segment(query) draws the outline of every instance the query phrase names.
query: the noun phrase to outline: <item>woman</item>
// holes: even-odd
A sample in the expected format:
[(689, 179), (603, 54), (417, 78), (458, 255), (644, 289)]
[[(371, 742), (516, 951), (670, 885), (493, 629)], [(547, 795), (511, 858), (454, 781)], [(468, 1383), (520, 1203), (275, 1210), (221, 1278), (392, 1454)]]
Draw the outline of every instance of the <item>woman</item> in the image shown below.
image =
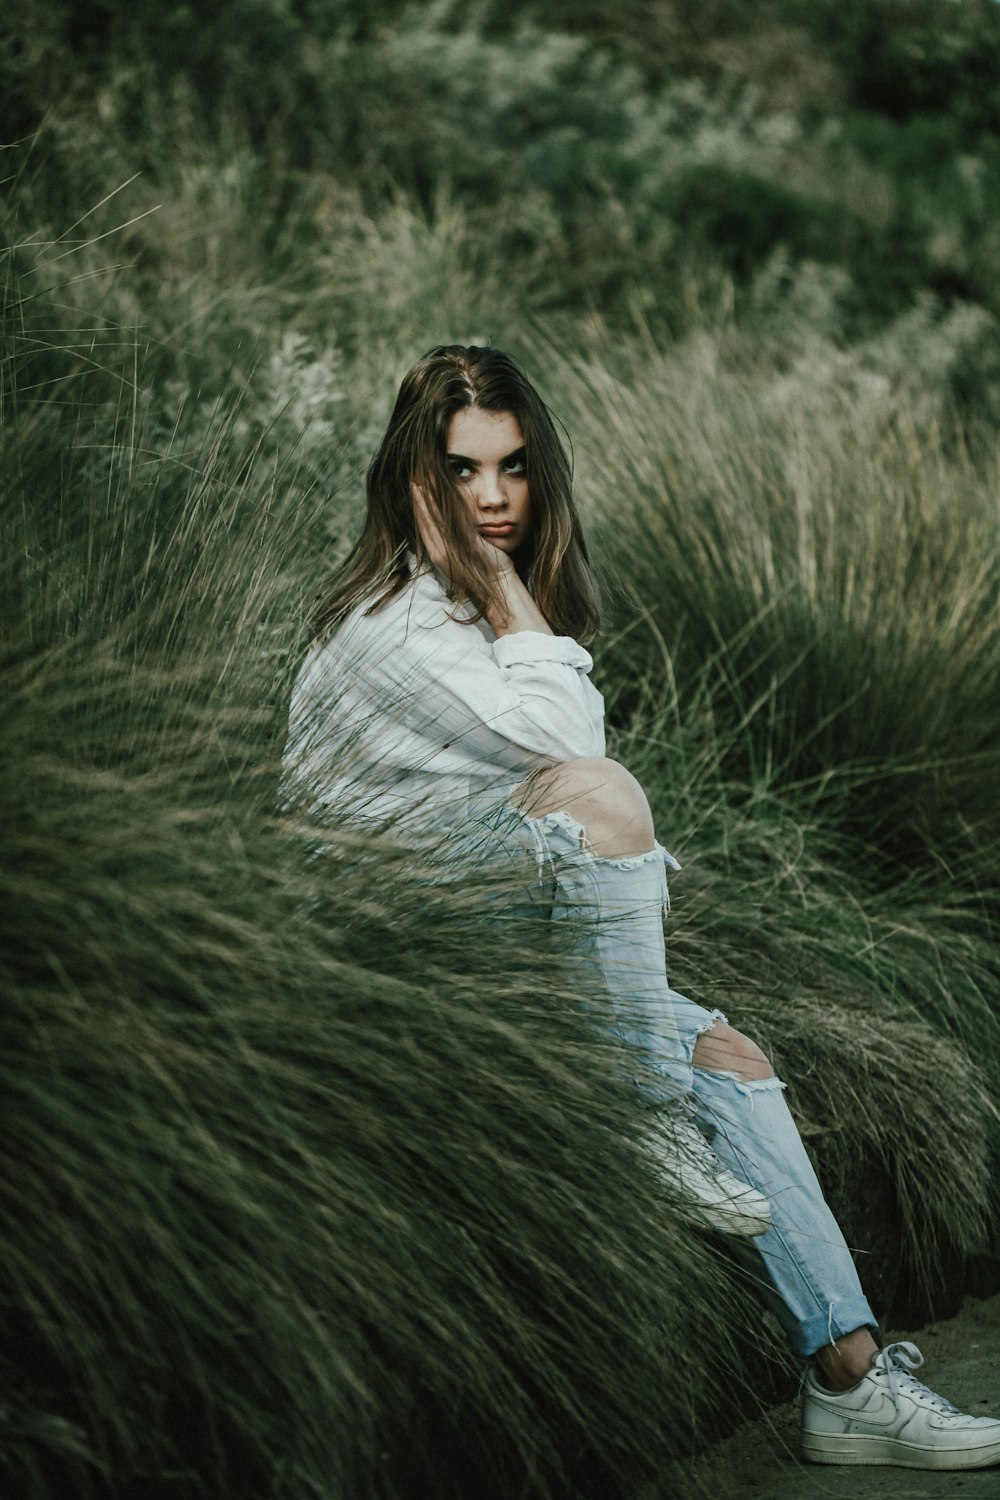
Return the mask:
[(595, 966), (608, 991), (621, 1040), (651, 1063), (642, 1085), (672, 1122), (657, 1148), (683, 1196), (716, 1227), (754, 1236), (793, 1350), (812, 1361), (803, 1384), (802, 1451), (814, 1461), (958, 1469), (1000, 1462), (1000, 1421), (963, 1415), (912, 1377), (923, 1360), (911, 1343), (877, 1348), (874, 1319), (842, 1235), (827, 1206), (767, 1057), (725, 1020), (668, 988), (661, 919), (667, 903), (664, 866), (678, 866), (656, 841), (646, 796), (627, 768), (604, 757), (603, 702), (588, 678), (592, 661), (583, 644), (597, 632), (597, 594), (572, 496), (569, 464), (548, 411), (518, 366), (495, 348), (445, 346), (434, 349), (405, 376), (383, 441), (369, 469), (367, 523), (317, 621), (317, 637), (294, 687), (287, 764), (318, 817), (329, 803), (413, 832), (450, 825), (492, 833), (498, 850), (531, 856), (551, 883), (553, 917), (590, 912), (578, 928), (581, 959)]

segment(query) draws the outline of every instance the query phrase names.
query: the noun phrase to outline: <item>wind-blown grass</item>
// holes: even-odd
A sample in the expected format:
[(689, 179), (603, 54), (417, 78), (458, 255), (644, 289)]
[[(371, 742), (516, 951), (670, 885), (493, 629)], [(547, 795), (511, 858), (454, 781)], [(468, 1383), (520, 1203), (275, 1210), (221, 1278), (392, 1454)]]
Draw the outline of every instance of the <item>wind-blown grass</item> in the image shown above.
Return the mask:
[[(928, 441), (899, 408), (880, 418), (850, 385), (810, 388), (798, 406), (730, 320), (666, 349), (639, 331), (525, 322), (501, 263), (480, 243), (480, 276), (452, 277), (472, 221), (443, 199), (438, 220), (401, 202), (379, 219), (339, 200), (318, 272), (313, 239), (270, 260), (269, 213), (248, 236), (253, 195), (235, 167), (230, 179), (188, 174), (156, 257), (147, 226), (77, 247), (32, 224), (27, 190), (6, 271), (2, 484), (5, 709), (0, 725), (3, 802), (3, 1305), (11, 1327), (3, 1456), (14, 1493), (378, 1496), (626, 1496), (710, 1429), (714, 1371), (746, 1354), (756, 1314), (713, 1246), (682, 1221), (637, 1144), (640, 1123), (613, 1049), (583, 1011), (546, 926), (497, 917), (503, 906), (333, 822), (322, 859), (306, 860), (311, 835), (281, 803), (279, 768), (287, 697), (312, 597), (357, 524), (362, 463), (400, 367), (436, 339), (491, 335), (521, 352), (574, 439), (582, 495), (615, 601), (597, 672), (611, 709), (612, 748), (648, 787), (661, 839), (683, 859), (670, 922), (672, 980), (750, 1030), (771, 1050), (810, 1141), (833, 1141), (838, 1162), (880, 1164), (910, 1259), (931, 1279), (936, 1238), (970, 1254), (987, 1243), (996, 1177), (996, 682), (994, 448), (950, 425)], [(184, 245), (203, 203), (215, 205), (217, 244)], [(375, 325), (372, 292), (392, 292)]]
[(332, 1495), (621, 1493), (690, 1440), (696, 1390), (668, 1424), (648, 1393), (670, 1378), (690, 1390), (709, 1333), (725, 1349), (710, 1312), (727, 1298), (724, 1270), (679, 1222), (639, 1150), (632, 1093), (533, 927), (499, 921), (480, 896), (431, 884), (393, 848), (327, 829), (322, 860), (304, 860), (307, 836), (277, 808), (283, 706), (303, 600), (289, 567), (308, 535), (294, 497), (279, 499), (268, 470), (237, 485), (206, 456), (200, 473), (161, 460), (150, 475), (126, 412), (110, 455), (92, 450), (67, 482), (39, 418), (7, 472), (6, 596), (35, 601), (5, 632), (8, 692), (0, 737), (7, 822), (4, 888), (5, 1303), (17, 1337), (9, 1387), (16, 1436), (6, 1456), (18, 1494), (42, 1496), (63, 1481), (81, 1495), (166, 1484), (165, 1493)]
[[(734, 742), (750, 778), (841, 799), (837, 814), (870, 842), (869, 860), (924, 858), (928, 849), (958, 857), (970, 844), (989, 849), (995, 836), (1000, 658), (1000, 591), (995, 448), (974, 458), (948, 430), (916, 428), (905, 411), (881, 416), (865, 395), (833, 390), (822, 405), (776, 404), (764, 370), (753, 385), (727, 368), (718, 346), (701, 337), (679, 351), (637, 343), (564, 361), (557, 377), (560, 408), (581, 441), (581, 477), (603, 550), (627, 590), (628, 604), (646, 612), (673, 656), (681, 688), (700, 681), (700, 666), (713, 658), (724, 695), (747, 731)], [(660, 671), (660, 648), (648, 632), (650, 671)], [(645, 637), (632, 632), (624, 645), (629, 657)]]

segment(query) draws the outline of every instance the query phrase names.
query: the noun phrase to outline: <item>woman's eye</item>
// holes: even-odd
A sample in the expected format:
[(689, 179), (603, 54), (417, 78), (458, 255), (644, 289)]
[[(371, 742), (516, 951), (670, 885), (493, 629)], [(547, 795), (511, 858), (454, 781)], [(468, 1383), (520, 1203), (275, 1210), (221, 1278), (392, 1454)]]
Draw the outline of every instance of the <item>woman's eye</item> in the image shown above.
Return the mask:
[(526, 474), (526, 460), (522, 457), (518, 457), (507, 461), (504, 466), (505, 472), (518, 476), (522, 476)]
[(452, 461), (450, 465), (452, 471), (458, 479), (468, 479), (473, 473), (470, 465), (457, 461)]

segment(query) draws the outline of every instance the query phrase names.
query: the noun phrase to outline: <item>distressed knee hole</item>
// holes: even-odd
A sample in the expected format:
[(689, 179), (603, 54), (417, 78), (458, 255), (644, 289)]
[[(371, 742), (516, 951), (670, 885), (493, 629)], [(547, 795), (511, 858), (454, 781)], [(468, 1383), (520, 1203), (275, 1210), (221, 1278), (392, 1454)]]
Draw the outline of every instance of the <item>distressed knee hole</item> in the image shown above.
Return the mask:
[(774, 1078), (774, 1071), (768, 1058), (752, 1040), (725, 1023), (718, 1023), (702, 1032), (698, 1038), (692, 1058), (692, 1064), (696, 1067), (722, 1075), (744, 1084), (766, 1082)]

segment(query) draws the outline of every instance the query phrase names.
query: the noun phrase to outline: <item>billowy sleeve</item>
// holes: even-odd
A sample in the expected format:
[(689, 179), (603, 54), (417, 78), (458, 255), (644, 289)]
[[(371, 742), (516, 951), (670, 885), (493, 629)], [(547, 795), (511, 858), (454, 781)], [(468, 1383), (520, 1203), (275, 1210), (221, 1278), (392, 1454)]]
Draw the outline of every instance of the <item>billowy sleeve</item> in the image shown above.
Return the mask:
[(490, 640), (474, 625), (452, 617), (447, 601), (428, 588), (416, 591), (402, 619), (370, 617), (371, 634), (359, 659), (376, 702), (381, 691), (391, 695), (392, 709), (406, 725), (442, 749), (460, 748), (479, 766), (509, 767), (514, 763), (524, 768), (604, 753), (603, 699), (589, 679), (593, 658), (574, 639), (525, 630)]
[(342, 740), (351, 731), (359, 753), (373, 770), (380, 763), (389, 779), (406, 770), (465, 775), (481, 780), (508, 772), (520, 777), (541, 766), (605, 753), (603, 698), (590, 680), (592, 656), (572, 638), (525, 630), (497, 638), (476, 624), (463, 622), (434, 581), (424, 579), (373, 615), (358, 614), (314, 655), (293, 696), (293, 730), (307, 731), (313, 752), (330, 736)]
[(478, 658), (469, 660), (469, 680), (463, 685), (456, 665), (456, 687), (471, 711), (481, 716), (484, 723), (517, 746), (546, 760), (559, 761), (588, 756), (603, 756), (605, 749), (603, 698), (589, 679), (593, 664), (590, 654), (572, 638), (522, 630), (499, 638), (490, 646), (495, 674), (480, 674)]

